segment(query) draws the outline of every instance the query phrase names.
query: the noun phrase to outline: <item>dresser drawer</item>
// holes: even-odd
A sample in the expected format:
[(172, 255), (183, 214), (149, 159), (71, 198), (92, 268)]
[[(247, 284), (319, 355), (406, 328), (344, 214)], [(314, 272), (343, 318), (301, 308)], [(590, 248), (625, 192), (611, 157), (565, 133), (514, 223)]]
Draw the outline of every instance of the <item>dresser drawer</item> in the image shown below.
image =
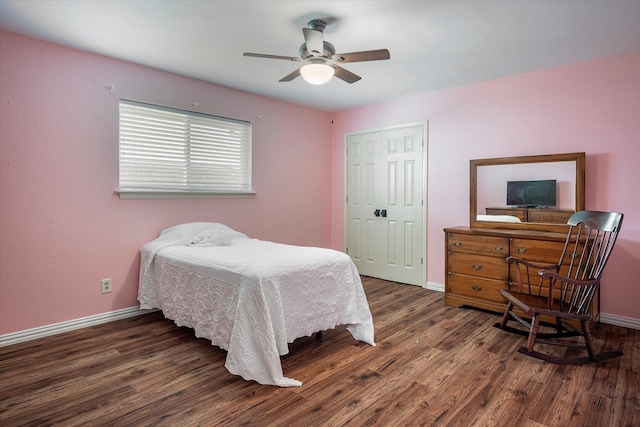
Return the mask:
[(530, 210), (528, 213), (529, 222), (554, 222), (553, 217), (553, 213), (549, 211), (541, 210)]
[(483, 278), (452, 273), (448, 275), (447, 292), (468, 296), (485, 300), (489, 300), (499, 302), (506, 302), (500, 293), (500, 290), (508, 288), (507, 281), (501, 281)]
[(562, 223), (566, 223), (567, 221), (574, 212), (568, 211), (560, 211), (540, 209), (528, 209), (528, 222), (543, 222)]
[(448, 248), (449, 252), (461, 252), (506, 258), (509, 252), (509, 241), (507, 238), (486, 236), (478, 236), (448, 233)]
[(554, 212), (552, 217), (554, 221), (555, 222), (560, 223), (564, 223), (566, 224), (569, 219), (575, 212), (571, 211), (567, 211), (565, 212)]
[(448, 255), (448, 272), (464, 274), (506, 281), (508, 278), (508, 265), (505, 258), (500, 257), (484, 256), (459, 252), (453, 252)]
[(510, 255), (513, 257), (533, 261), (551, 264), (557, 264), (564, 247), (564, 242), (556, 241), (548, 241), (513, 238), (510, 243)]

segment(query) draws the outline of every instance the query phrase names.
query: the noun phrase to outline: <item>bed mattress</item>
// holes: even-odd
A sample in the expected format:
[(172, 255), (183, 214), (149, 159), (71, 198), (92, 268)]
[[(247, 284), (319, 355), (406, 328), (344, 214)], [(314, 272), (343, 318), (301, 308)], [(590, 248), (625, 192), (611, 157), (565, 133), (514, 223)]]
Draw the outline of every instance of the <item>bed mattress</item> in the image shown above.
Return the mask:
[(248, 238), (240, 233), (231, 235), (220, 244), (195, 245), (193, 233), (182, 233), (184, 238), (164, 232), (160, 237), (143, 248), (140, 278), (139, 299), (142, 309), (158, 308), (178, 325), (194, 328), (196, 336), (206, 338), (228, 352), (225, 365), (230, 372), (260, 383), (281, 386), (299, 386), (302, 382), (283, 376), (279, 357), (288, 353), (288, 344), (297, 338), (344, 324), (355, 339), (374, 345), (373, 321), (356, 267), (345, 253), (328, 249), (287, 245)]

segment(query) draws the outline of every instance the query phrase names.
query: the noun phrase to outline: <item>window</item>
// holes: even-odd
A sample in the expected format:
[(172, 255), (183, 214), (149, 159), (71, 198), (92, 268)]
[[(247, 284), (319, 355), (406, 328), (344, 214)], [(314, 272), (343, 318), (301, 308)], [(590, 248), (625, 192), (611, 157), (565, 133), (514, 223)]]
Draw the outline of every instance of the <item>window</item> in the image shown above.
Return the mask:
[(150, 196), (157, 195), (251, 194), (251, 124), (247, 122), (124, 100), (120, 100), (119, 191), (121, 196), (146, 194)]

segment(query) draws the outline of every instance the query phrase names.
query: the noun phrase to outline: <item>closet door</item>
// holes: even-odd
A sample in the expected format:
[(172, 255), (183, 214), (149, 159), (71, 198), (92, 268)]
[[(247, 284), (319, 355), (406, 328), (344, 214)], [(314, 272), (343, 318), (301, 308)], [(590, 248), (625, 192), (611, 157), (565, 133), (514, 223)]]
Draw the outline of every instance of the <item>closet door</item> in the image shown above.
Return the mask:
[(380, 132), (352, 135), (347, 137), (347, 222), (346, 226), (347, 242), (347, 252), (351, 257), (361, 275), (380, 277), (379, 255), (378, 242), (380, 210), (377, 201), (379, 190), (382, 185), (381, 175), (377, 170), (380, 166)]
[(347, 250), (361, 274), (411, 284), (422, 285), (424, 276), (423, 255), (423, 171), (424, 167), (423, 126), (413, 126), (366, 133), (348, 135), (347, 140)]

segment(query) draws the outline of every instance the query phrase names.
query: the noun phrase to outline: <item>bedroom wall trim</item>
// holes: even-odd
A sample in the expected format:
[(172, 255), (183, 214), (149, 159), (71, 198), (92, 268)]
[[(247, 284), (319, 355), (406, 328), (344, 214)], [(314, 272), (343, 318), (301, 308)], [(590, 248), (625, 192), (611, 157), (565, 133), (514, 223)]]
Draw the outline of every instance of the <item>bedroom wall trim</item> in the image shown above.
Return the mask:
[(445, 289), (444, 284), (440, 283), (427, 281), (424, 287), (429, 290), (437, 291), (440, 292), (444, 292)]
[(35, 328), (8, 334), (0, 335), (0, 347), (3, 347), (50, 336), (79, 329), (113, 321), (149, 313), (158, 310), (141, 310), (138, 306), (85, 317)]
[(640, 319), (611, 314), (604, 313), (600, 313), (600, 319), (601, 323), (602, 323), (638, 330), (640, 330)]

